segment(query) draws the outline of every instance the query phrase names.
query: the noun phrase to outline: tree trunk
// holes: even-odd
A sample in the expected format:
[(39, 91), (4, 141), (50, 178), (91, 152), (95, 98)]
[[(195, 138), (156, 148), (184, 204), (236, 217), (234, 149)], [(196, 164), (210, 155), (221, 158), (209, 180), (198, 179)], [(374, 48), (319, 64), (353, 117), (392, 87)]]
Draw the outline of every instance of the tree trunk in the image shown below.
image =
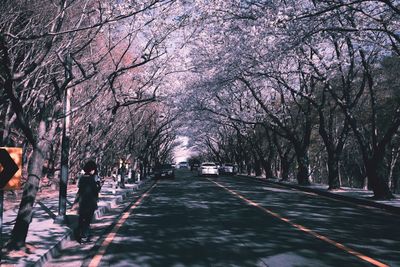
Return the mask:
[(265, 175), (267, 179), (275, 177), (273, 169), (273, 163), (275, 156), (275, 154), (272, 149), (272, 145), (271, 141), (269, 141), (271, 145), (269, 147), (269, 152), (266, 160), (264, 160), (263, 166), (264, 164)]
[(257, 176), (261, 176), (262, 174), (262, 172), (260, 160), (256, 159), (254, 165), (254, 169), (256, 177)]
[(11, 105), (9, 105), (6, 112), (5, 111), (4, 120), (4, 124), (0, 138), (2, 138), (0, 141), (3, 145), (8, 146), (14, 146), (14, 144), (10, 141), (12, 141), (9, 137), (10, 133), (11, 125), (15, 119), (17, 117), (12, 115), (14, 114), (12, 110)]
[(282, 181), (286, 181), (289, 180), (289, 177), (290, 163), (287, 157), (281, 157), (281, 179)]
[(397, 180), (396, 182), (397, 177), (395, 173), (395, 170), (397, 165), (399, 154), (399, 152), (398, 151), (394, 151), (394, 149), (391, 149), (389, 165), (389, 178), (388, 176), (389, 186), (390, 190), (394, 193), (397, 193)]
[(33, 152), (28, 164), (28, 178), (24, 188), (23, 194), (20, 205), (16, 221), (11, 235), (11, 239), (7, 247), (10, 249), (19, 249), (25, 246), (25, 242), (28, 231), (28, 229), (33, 217), (33, 207), (39, 187), (39, 183), (42, 176), (42, 170), (46, 156), (50, 148), (50, 145), (55, 133), (56, 125), (54, 121), (46, 137), (46, 123), (45, 119), (42, 119), (39, 124), (38, 131), (38, 141), (37, 145), (33, 147)]
[(50, 147), (50, 151), (49, 155), (50, 155), (48, 159), (48, 163), (47, 176), (50, 182), (50, 183), (54, 183), (54, 177), (56, 177), (55, 174), (57, 162), (59, 157), (58, 158), (60, 143), (57, 139), (54, 144)]
[(250, 162), (249, 156), (246, 153), (244, 156), (244, 171), (246, 171), (247, 175), (251, 175), (252, 168)]
[(297, 180), (299, 185), (303, 185), (307, 186), (310, 185), (309, 174), (309, 162), (308, 158), (307, 153), (306, 151), (296, 151), (296, 156), (298, 165), (297, 176)]
[(393, 177), (392, 186), (392, 192), (396, 194), (400, 192), (400, 188), (398, 187), (400, 187), (399, 180), (398, 176), (394, 175)]
[(274, 176), (274, 174), (272, 168), (272, 162), (266, 161), (265, 162), (263, 167), (265, 171), (265, 175), (266, 179), (273, 178)]
[(247, 174), (247, 175), (251, 175), (252, 167), (251, 169), (251, 164), (247, 162), (246, 164)]
[(340, 183), (339, 176), (339, 162), (338, 158), (333, 154), (335, 153), (329, 153), (328, 151), (328, 182), (329, 186), (328, 190), (332, 190), (339, 189), (341, 185)]
[(262, 163), (262, 158), (261, 160), (262, 155), (259, 156), (260, 158), (257, 157), (257, 153), (254, 152), (253, 156), (254, 158), (254, 171), (256, 176), (260, 176), (262, 175), (262, 171), (261, 167)]
[(374, 199), (383, 200), (393, 199), (394, 197), (389, 188), (388, 185), (387, 181), (385, 181), (384, 177), (385, 169), (385, 165), (382, 159), (373, 158), (367, 162), (366, 167), (366, 173), (369, 185), (373, 191), (374, 195)]
[(244, 165), (243, 160), (240, 164), (240, 173), (245, 173), (245, 163)]

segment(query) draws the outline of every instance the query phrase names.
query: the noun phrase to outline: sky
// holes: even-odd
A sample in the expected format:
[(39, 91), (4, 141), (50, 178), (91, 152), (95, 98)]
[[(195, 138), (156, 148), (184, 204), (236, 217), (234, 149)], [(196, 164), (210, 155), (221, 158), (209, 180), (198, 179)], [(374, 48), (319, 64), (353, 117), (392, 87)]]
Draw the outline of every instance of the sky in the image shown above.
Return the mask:
[(193, 153), (193, 152), (189, 146), (188, 148), (189, 141), (189, 137), (185, 136), (178, 136), (177, 138), (177, 142), (179, 142), (181, 144), (174, 148), (174, 158), (176, 163), (183, 162), (181, 161), (186, 161), (190, 158)]

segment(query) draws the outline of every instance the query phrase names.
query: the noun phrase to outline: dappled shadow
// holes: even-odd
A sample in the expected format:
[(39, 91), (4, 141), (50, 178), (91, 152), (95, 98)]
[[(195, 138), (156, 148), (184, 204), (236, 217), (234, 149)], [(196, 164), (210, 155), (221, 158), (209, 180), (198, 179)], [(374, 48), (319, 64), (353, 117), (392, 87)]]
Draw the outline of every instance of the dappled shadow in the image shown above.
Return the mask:
[[(107, 207), (112, 207), (104, 212), (106, 213), (101, 212), (98, 218), (94, 219), (91, 225), (91, 242), (77, 243), (76, 236), (63, 242), (59, 250), (54, 250), (51, 259), (43, 266), (52, 266), (73, 267), (80, 266), (83, 260), (89, 255), (92, 248), (98, 240), (110, 227), (121, 214), (121, 213), (131, 201), (138, 198), (142, 193), (147, 188), (152, 184), (150, 182), (146, 185), (141, 185), (142, 190), (137, 190), (133, 191), (131, 185), (117, 194), (111, 192), (109, 187), (103, 187), (100, 198), (99, 207), (98, 211)], [(78, 215), (68, 216), (68, 226), (77, 230), (78, 220)], [(120, 201), (115, 202), (116, 198)], [(125, 194), (125, 198), (121, 196)]]
[[(322, 197), (303, 193), (296, 190), (283, 189), (279, 192), (273, 188), (267, 187), (262, 187), (256, 183), (250, 183), (254, 186), (249, 186), (249, 182), (238, 179), (234, 183), (234, 187), (235, 191), (243, 195), (267, 208), (296, 223), (304, 226), (337, 242), (344, 244), (357, 251), (395, 266), (400, 265), (400, 253), (398, 249), (400, 246), (400, 237), (398, 227), (399, 217), (376, 209), (363, 208), (343, 202), (337, 201)], [(227, 185), (232, 184), (230, 180), (224, 180)]]
[[(33, 214), (32, 222), (30, 223), (28, 235), (26, 241), (27, 245), (25, 251), (7, 251), (3, 250), (3, 257), (2, 259), (3, 263), (10, 263), (14, 264), (23, 257), (24, 262), (28, 264), (32, 264), (35, 262), (52, 247), (56, 245), (59, 241), (65, 237), (72, 230), (66, 225), (61, 225), (53, 222), (58, 212), (58, 198), (42, 198), (41, 200), (36, 202), (33, 209)], [(5, 218), (6, 223), (3, 229), (3, 240), (10, 240), (11, 232), (14, 225), (18, 210), (10, 210), (5, 213)], [(72, 193), (69, 197), (68, 195), (69, 201), (73, 201), (74, 196)]]
[[(35, 263), (53, 247), (63, 245), (59, 242), (67, 237), (76, 241), (76, 231), (78, 223), (78, 215), (71, 208), (76, 196), (76, 191), (70, 189), (67, 196), (67, 211), (66, 220), (57, 222), (59, 201), (56, 197), (43, 198), (35, 203), (33, 211), (34, 213), (26, 241), (29, 249), (28, 254), (23, 251), (4, 251), (2, 260), (2, 264), (6, 263), (15, 264), (22, 259), (27, 265)], [(108, 208), (116, 198), (121, 202), (123, 201), (122, 194), (126, 193), (130, 190), (120, 190), (117, 196), (110, 190), (110, 185), (106, 184), (102, 190), (99, 205), (100, 209)], [(18, 210), (8, 210), (5, 218), (5, 222), (3, 230), (3, 240), (9, 240)]]
[[(187, 172), (173, 180), (161, 180), (140, 206), (133, 211), (129, 218), (119, 231), (103, 258), (101, 266), (253, 266), (369, 266), (367, 263), (334, 246), (301, 231), (282, 221), (263, 212), (259, 209), (249, 205), (213, 183), (206, 178), (191, 176)], [(306, 194), (293, 190), (267, 186), (231, 177), (219, 177), (212, 179), (290, 220), (366, 255), (394, 266), (400, 265), (398, 248), (400, 244), (396, 233), (397, 225), (393, 217), (371, 210), (358, 209), (347, 204)], [(63, 255), (57, 260), (58, 266), (74, 266), (70, 263), (88, 254), (87, 260), (91, 259), (96, 251), (88, 252), (88, 246), (76, 246), (72, 249), (65, 250)], [(103, 220), (112, 220), (116, 218), (111, 215)], [(95, 230), (94, 235), (100, 235), (99, 230)]]
[[(273, 217), (263, 214), (256, 208), (250, 207), (220, 188), (203, 178), (191, 177), (174, 181), (161, 181), (148, 199), (135, 212), (119, 232), (103, 261), (103, 266), (340, 266), (365, 266), (365, 262), (324, 242), (304, 233)], [(243, 190), (242, 194), (249, 194), (269, 206), (279, 210), (285, 216), (305, 224), (310, 228), (320, 233), (325, 233), (335, 239), (336, 235), (340, 235), (340, 239), (355, 249), (359, 248), (345, 238), (352, 236), (354, 223), (342, 221), (353, 218), (358, 212), (344, 207), (333, 207), (331, 202), (323, 200), (321, 206), (318, 200), (305, 197), (290, 190), (280, 190), (272, 189), (270, 193), (261, 187), (249, 188), (249, 184), (235, 181), (235, 187)], [(396, 251), (390, 248), (385, 253), (377, 255), (374, 250), (362, 250), (368, 255), (372, 254), (387, 261), (396, 259), (396, 254), (389, 256)], [(231, 180), (222, 177), (214, 179), (230, 184)], [(324, 212), (312, 215), (322, 208)], [(354, 237), (350, 238), (355, 242), (360, 239)], [(365, 246), (370, 242), (358, 243)]]

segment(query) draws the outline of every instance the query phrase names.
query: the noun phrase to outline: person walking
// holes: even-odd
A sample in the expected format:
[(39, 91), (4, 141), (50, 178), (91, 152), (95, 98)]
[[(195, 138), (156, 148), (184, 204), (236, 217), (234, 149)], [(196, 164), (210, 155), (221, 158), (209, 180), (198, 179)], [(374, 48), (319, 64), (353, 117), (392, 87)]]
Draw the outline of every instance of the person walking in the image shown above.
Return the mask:
[(80, 178), (78, 183), (79, 205), (79, 217), (78, 238), (78, 242), (88, 242), (90, 239), (90, 224), (93, 217), (94, 213), (97, 208), (98, 195), (100, 191), (101, 187), (101, 183), (97, 176), (97, 166), (95, 162), (90, 160), (85, 164), (83, 169), (84, 173)]

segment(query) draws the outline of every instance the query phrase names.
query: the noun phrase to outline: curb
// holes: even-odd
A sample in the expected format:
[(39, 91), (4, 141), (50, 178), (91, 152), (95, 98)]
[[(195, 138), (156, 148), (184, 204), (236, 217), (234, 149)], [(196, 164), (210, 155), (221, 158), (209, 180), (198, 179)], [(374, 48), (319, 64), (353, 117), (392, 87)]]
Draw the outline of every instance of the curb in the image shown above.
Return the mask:
[(375, 208), (381, 209), (396, 215), (400, 215), (400, 207), (398, 207), (377, 202), (370, 200), (359, 198), (346, 196), (318, 189), (297, 185), (284, 183), (280, 182), (272, 181), (265, 179), (260, 179), (253, 176), (239, 175), (237, 176), (250, 179), (255, 179), (264, 183), (268, 183), (278, 185), (289, 188), (293, 188), (302, 191), (313, 193), (330, 198), (344, 201), (349, 202), (352, 204), (362, 205)]
[[(64, 247), (67, 241), (71, 241), (74, 233), (72, 229), (69, 227), (66, 233), (58, 242), (58, 243), (53, 246), (35, 262), (31, 263), (23, 262), (25, 263), (18, 263), (18, 266), (30, 266), (41, 267), (48, 261), (52, 259), (55, 255), (59, 254)], [(131, 190), (123, 192), (123, 193), (115, 198), (109, 203), (104, 206), (99, 207), (95, 212), (94, 216), (94, 220), (98, 220), (115, 206), (120, 203), (124, 200), (134, 192), (140, 189), (144, 185), (151, 181), (151, 179), (144, 179), (139, 184), (135, 184)]]

